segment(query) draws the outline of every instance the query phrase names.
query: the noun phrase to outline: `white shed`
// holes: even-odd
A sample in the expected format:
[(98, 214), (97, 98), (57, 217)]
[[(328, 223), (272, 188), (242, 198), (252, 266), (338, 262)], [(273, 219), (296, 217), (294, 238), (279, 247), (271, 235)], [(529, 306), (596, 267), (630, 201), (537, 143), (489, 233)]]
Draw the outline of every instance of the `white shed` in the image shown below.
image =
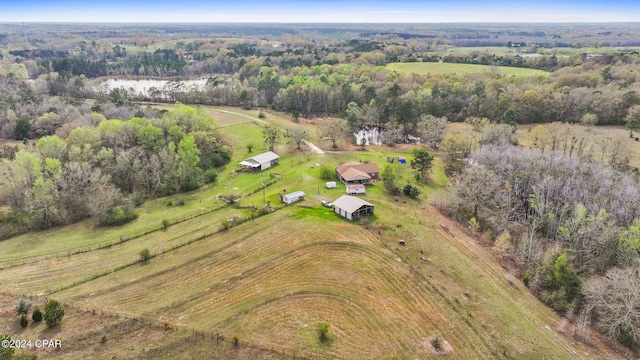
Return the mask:
[(245, 166), (245, 168), (249, 170), (253, 170), (257, 171), (264, 170), (279, 163), (279, 156), (273, 152), (269, 151), (244, 160), (239, 163)]
[(346, 190), (347, 194), (363, 194), (366, 192), (365, 187), (364, 185), (360, 184), (353, 184), (351, 185), (346, 185)]
[(329, 189), (333, 189), (337, 187), (337, 185), (335, 181), (333, 182), (326, 182), (326, 188)]
[(302, 191), (298, 191), (291, 193), (282, 195), (281, 198), (283, 202), (287, 204), (291, 204), (304, 199), (304, 197), (306, 194)]
[(334, 208), (334, 212), (350, 220), (356, 219), (374, 213), (374, 205), (363, 200), (357, 197), (348, 195), (344, 195), (337, 199), (333, 202)]

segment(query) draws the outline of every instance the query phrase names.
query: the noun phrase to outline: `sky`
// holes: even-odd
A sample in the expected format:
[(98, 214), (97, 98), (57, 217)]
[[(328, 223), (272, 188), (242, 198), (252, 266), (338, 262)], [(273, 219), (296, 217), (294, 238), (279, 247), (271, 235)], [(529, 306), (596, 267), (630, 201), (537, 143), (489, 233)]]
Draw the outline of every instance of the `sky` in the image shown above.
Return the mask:
[(540, 0), (536, 1), (522, 0), (475, 1), (471, 0), (399, 0), (391, 1), (369, 0), (322, 0), (314, 1), (292, 0), (243, 0), (239, 1), (201, 0), (113, 0), (109, 1), (97, 0), (0, 0), (0, 22), (106, 22), (147, 23), (166, 22), (181, 23), (185, 22), (308, 23), (425, 23), (492, 22), (512, 23), (521, 22), (640, 22), (640, 0)]

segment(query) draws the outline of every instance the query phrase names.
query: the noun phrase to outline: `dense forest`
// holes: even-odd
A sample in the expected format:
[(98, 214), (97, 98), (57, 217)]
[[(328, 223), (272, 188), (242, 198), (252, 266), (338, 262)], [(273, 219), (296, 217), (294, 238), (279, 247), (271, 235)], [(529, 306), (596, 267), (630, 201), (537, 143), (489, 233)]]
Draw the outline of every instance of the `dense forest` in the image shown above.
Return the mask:
[[(155, 117), (134, 117), (127, 120), (107, 119), (102, 115), (94, 113), (89, 124), (73, 128), (64, 139), (54, 135), (44, 135), (33, 143), (25, 142), (31, 148), (14, 151), (10, 146), (6, 148), (9, 153), (5, 155), (13, 161), (2, 163), (3, 178), (2, 195), (3, 202), (11, 207), (11, 211), (3, 215), (3, 237), (32, 228), (40, 229), (66, 224), (89, 217), (94, 218), (96, 225), (118, 225), (135, 218), (134, 206), (139, 204), (146, 198), (171, 194), (195, 189), (204, 183), (214, 181), (217, 176), (216, 167), (226, 164), (230, 158), (230, 149), (219, 141), (211, 132), (212, 126), (211, 119), (184, 105), (178, 105), (171, 110)], [(49, 112), (42, 116), (58, 118), (56, 112)]]
[[(501, 256), (513, 260), (524, 282), (546, 303), (575, 322), (581, 337), (591, 322), (604, 333), (633, 348), (640, 337), (640, 262), (640, 178), (620, 153), (620, 142), (601, 143), (598, 157), (588, 141), (572, 134), (562, 123), (586, 125), (626, 125), (631, 132), (640, 130), (640, 56), (637, 51), (611, 47), (639, 45), (637, 25), (577, 25), (571, 30), (558, 26), (479, 25), (472, 30), (458, 26), (305, 26), (295, 27), (269, 26), (228, 27), (197, 25), (143, 26), (126, 29), (113, 25), (90, 27), (62, 25), (0, 26), (0, 131), (2, 163), (1, 201), (11, 209), (1, 215), (2, 236), (69, 223), (90, 217), (98, 226), (120, 224), (136, 217), (134, 207), (145, 199), (193, 189), (216, 179), (216, 168), (229, 162), (231, 149), (212, 134), (212, 120), (188, 105), (203, 104), (268, 108), (289, 113), (293, 118), (331, 115), (343, 118), (352, 133), (367, 125), (383, 126), (393, 134), (393, 142), (401, 142), (409, 135), (421, 136), (423, 144), (440, 151), (449, 175), (456, 178), (456, 196), (446, 207), (450, 214), (492, 243)], [(435, 62), (491, 65), (488, 71), (470, 74), (422, 75), (400, 73), (385, 67), (391, 62)], [(158, 78), (169, 80), (163, 88), (150, 88), (145, 92), (103, 86), (106, 78)], [(515, 146), (514, 130), (517, 124), (546, 124), (534, 128), (535, 140), (530, 148)], [(478, 137), (445, 136), (447, 121), (471, 123)], [(547, 76), (508, 76), (501, 73), (500, 66), (514, 66), (549, 71)], [(138, 104), (148, 102), (181, 103), (165, 113)], [(449, 52), (453, 46), (497, 46), (510, 51), (473, 50)], [(601, 47), (602, 53), (590, 54), (579, 51), (563, 56), (561, 50), (580, 49), (584, 46)], [(185, 79), (207, 79), (203, 87), (186, 85)], [(21, 140), (27, 149), (20, 149), (8, 140)]]

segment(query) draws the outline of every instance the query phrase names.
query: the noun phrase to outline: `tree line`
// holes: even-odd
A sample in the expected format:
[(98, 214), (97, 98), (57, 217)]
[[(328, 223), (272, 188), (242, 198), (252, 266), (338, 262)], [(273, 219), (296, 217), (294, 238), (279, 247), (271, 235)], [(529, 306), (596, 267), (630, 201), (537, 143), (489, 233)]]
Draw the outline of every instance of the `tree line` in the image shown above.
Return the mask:
[[(157, 101), (252, 107), (268, 107), (298, 116), (337, 115), (349, 119), (353, 130), (364, 124), (400, 128), (403, 133), (416, 133), (420, 116), (446, 117), (450, 121), (464, 121), (470, 117), (486, 118), (493, 122), (516, 124), (558, 122), (578, 123), (586, 117), (596, 125), (619, 125), (625, 123), (632, 107), (640, 105), (640, 90), (636, 75), (640, 69), (640, 56), (631, 52), (592, 57), (584, 55), (512, 58), (504, 64), (556, 69), (550, 76), (525, 78), (501, 75), (499, 70), (467, 75), (421, 75), (397, 73), (382, 66), (403, 57), (418, 54), (427, 61), (432, 57), (423, 44), (378, 42), (366, 40), (336, 41), (311, 41), (303, 39), (292, 39), (276, 48), (251, 40), (208, 39), (195, 41), (177, 41), (173, 48), (162, 48), (154, 51), (117, 45), (91, 53), (92, 45), (83, 43), (77, 55), (57, 58), (58, 52), (11, 52), (0, 63), (0, 119), (7, 119), (9, 110), (18, 115), (25, 107), (44, 102), (44, 96), (62, 96), (69, 102), (79, 104), (88, 97), (111, 101), (120, 107), (130, 101)], [(179, 79), (174, 79), (161, 88), (150, 88), (144, 93), (137, 93), (131, 89), (104, 89), (93, 77), (106, 75), (115, 76), (164, 76), (207, 77), (206, 85), (202, 87), (187, 86)], [(503, 64), (498, 57), (473, 51), (465, 54), (448, 54), (445, 61)], [(47, 113), (31, 111), (30, 121)], [(92, 66), (99, 63), (102, 70), (93, 70)]]
[(514, 259), (520, 266), (523, 281), (546, 303), (575, 322), (578, 327), (578, 336), (587, 339), (587, 327), (591, 322), (604, 333), (629, 346), (635, 346), (640, 335), (640, 318), (637, 310), (640, 306), (640, 292), (637, 287), (640, 259), (640, 177), (637, 172), (624, 172), (602, 163), (591, 162), (558, 150), (543, 152), (538, 149), (524, 148), (502, 143), (485, 145), (470, 155), (471, 165), (466, 166), (459, 177), (460, 184), (457, 188), (457, 201), (449, 210), (461, 221), (468, 222), (475, 231), (484, 231), (499, 254)]
[(64, 140), (56, 135), (43, 136), (26, 149), (20, 149), (1, 165), (3, 178), (0, 188), (2, 202), (10, 206), (12, 210), (2, 217), (3, 233), (9, 234), (28, 229), (41, 229), (70, 223), (90, 217), (99, 225), (116, 225), (135, 219), (134, 207), (147, 198), (193, 190), (207, 182), (215, 181), (217, 175), (216, 168), (229, 162), (231, 149), (218, 140), (212, 132), (212, 120), (195, 109), (179, 104), (159, 118), (132, 118), (127, 121), (102, 118), (96, 124), (73, 128)]

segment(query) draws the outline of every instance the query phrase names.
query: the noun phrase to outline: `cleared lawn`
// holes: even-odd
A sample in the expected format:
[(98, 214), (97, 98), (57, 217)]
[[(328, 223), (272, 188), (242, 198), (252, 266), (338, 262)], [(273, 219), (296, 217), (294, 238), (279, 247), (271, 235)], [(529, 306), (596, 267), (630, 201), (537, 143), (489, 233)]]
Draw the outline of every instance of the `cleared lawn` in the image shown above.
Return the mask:
[(540, 76), (545, 77), (550, 73), (542, 70), (501, 66), (496, 66), (473, 64), (441, 63), (425, 62), (420, 63), (391, 63), (387, 65), (387, 68), (403, 73), (412, 73), (420, 75), (434, 74), (437, 75), (465, 75), (475, 73), (496, 72), (499, 74), (507, 76), (525, 76), (523, 77)]

